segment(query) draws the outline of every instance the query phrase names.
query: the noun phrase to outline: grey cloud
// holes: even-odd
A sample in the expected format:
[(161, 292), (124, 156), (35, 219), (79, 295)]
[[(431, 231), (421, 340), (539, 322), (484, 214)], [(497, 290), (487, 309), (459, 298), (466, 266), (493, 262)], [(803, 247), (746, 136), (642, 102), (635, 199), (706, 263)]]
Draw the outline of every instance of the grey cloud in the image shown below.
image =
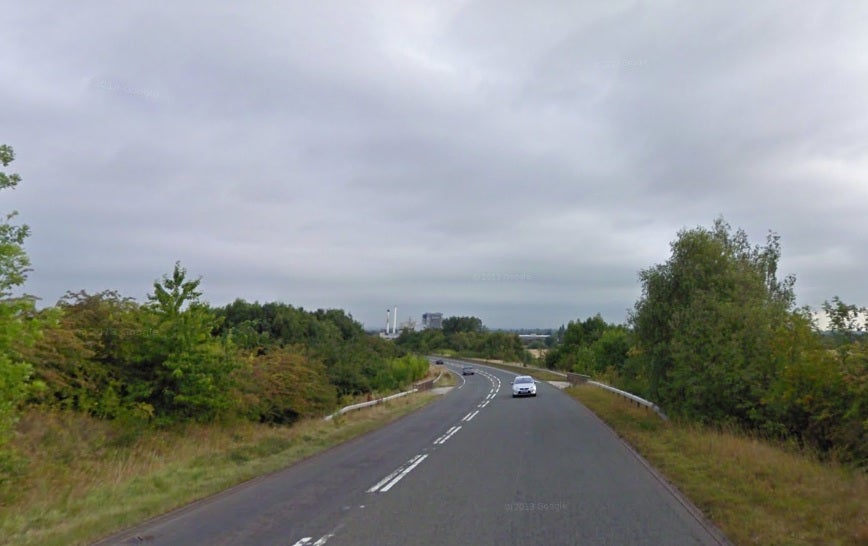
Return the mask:
[(868, 255), (861, 219), (868, 200), (868, 122), (861, 99), (868, 94), (864, 7), (837, 2), (794, 9), (782, 2), (701, 5), (550, 2), (532, 5), (455, 1), (427, 6), (368, 2), (262, 3), (253, 8), (233, 3), (187, 2), (162, 10), (145, 3), (58, 5), (20, 4), (6, 11), (10, 25), (0, 44), (9, 61), (0, 66), (1, 88), (3, 141), (15, 147), (23, 185), (2, 197), (35, 231), (27, 246), (35, 268), (26, 289), (52, 303), (66, 290), (115, 288), (140, 300), (177, 259), (202, 280), (208, 300), (219, 305), (238, 297), (346, 309), (370, 327), (379, 327), (384, 309), (395, 304), (418, 319), (424, 311), (480, 315), (489, 326), (552, 326), (601, 312), (607, 320), (622, 321), (640, 293), (637, 271), (665, 260), (678, 229), (710, 224), (720, 214), (760, 244), (770, 228), (781, 235), (784, 254), (780, 272), (796, 274), (799, 302), (815, 306), (836, 294), (859, 305), (868, 303), (861, 277)]

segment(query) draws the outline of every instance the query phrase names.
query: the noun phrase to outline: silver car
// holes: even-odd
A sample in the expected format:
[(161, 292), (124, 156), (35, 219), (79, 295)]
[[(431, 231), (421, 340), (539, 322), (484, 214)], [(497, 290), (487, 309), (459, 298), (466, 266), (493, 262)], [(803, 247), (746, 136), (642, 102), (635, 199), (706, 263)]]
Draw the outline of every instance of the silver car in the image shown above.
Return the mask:
[(535, 380), (530, 376), (522, 375), (524, 376), (517, 376), (512, 382), (512, 397), (525, 396), (536, 396), (537, 390)]

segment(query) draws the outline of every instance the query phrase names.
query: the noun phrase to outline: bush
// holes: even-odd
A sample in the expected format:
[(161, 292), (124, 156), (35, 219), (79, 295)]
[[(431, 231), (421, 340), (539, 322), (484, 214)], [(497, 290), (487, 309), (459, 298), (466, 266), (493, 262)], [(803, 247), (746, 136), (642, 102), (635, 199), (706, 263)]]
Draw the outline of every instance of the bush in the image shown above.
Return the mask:
[(329, 381), (325, 366), (320, 362), (310, 359), (297, 346), (283, 349), (276, 349), (244, 360), (241, 366), (233, 372), (232, 377), (236, 386), (236, 397), (239, 410), (247, 418), (261, 422), (289, 424), (303, 417), (322, 415), (334, 409), (337, 403), (337, 391)]

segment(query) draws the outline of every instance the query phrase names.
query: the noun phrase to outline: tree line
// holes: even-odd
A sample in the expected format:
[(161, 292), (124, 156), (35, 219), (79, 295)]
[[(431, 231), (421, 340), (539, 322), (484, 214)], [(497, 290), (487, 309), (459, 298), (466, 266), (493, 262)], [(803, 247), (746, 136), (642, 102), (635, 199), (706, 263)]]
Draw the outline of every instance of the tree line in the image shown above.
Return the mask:
[(403, 330), (396, 340), (396, 345), (401, 348), (419, 354), (442, 353), (447, 352), (464, 356), (488, 359), (496, 359), (515, 362), (531, 362), (532, 358), (521, 342), (517, 334), (499, 331), (487, 331), (479, 317), (454, 316), (443, 319), (441, 329), (427, 329), (419, 331)]
[(770, 233), (763, 245), (752, 245), (743, 230), (734, 230), (720, 217), (712, 226), (681, 230), (671, 245), (670, 259), (641, 271), (642, 294), (623, 325), (608, 324), (599, 316), (569, 323), (558, 332), (559, 343), (546, 356), (547, 367), (590, 374), (657, 402), (668, 414), (708, 424), (740, 427), (771, 437), (793, 439), (824, 454), (862, 466), (868, 465), (868, 338), (865, 333), (866, 308), (842, 302), (837, 296), (822, 305), (829, 327), (821, 329), (809, 307), (796, 307), (793, 276), (778, 277), (781, 248), (778, 235)]
[(28, 343), (14, 343), (11, 351), (29, 367), (29, 383), (23, 402), (41, 407), (74, 410), (109, 419), (133, 419), (160, 424), (239, 417), (260, 422), (291, 423), (302, 417), (321, 414), (335, 409), (341, 397), (402, 388), (427, 374), (428, 360), (402, 352), (392, 343), (367, 335), (360, 324), (340, 310), (307, 311), (282, 303), (250, 303), (240, 299), (228, 305), (214, 308), (201, 301), (200, 279), (190, 279), (182, 266), (176, 262), (173, 272), (155, 283), (146, 303), (140, 304), (113, 291), (68, 293), (53, 307), (29, 313), (23, 321), (38, 327), (39, 335)]

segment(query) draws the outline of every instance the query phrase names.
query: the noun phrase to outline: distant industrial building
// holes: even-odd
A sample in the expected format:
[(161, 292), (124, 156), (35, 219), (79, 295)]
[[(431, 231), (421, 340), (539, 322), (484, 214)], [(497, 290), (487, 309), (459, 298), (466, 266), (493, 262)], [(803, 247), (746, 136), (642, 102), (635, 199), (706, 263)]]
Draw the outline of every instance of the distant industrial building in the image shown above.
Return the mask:
[(402, 332), (405, 331), (414, 332), (416, 331), (417, 325), (416, 321), (410, 316), (406, 321), (400, 323), (398, 332)]
[(379, 336), (385, 339), (394, 340), (398, 338), (400, 334), (405, 331), (414, 332), (416, 329), (416, 321), (411, 317), (399, 324), (398, 321), (398, 307), (396, 305), (393, 310), (388, 308), (386, 312), (385, 329), (379, 332)]
[(551, 337), (549, 334), (518, 334), (519, 340), (526, 344), (534, 342), (539, 341), (545, 342), (547, 340)]
[(394, 308), (394, 315), (390, 309), (386, 310), (385, 330), (379, 334), (382, 338), (394, 340), (398, 337), (398, 309), (396, 305)]
[(424, 313), (422, 316), (422, 329), (442, 329), (442, 321), (443, 317), (442, 313)]

